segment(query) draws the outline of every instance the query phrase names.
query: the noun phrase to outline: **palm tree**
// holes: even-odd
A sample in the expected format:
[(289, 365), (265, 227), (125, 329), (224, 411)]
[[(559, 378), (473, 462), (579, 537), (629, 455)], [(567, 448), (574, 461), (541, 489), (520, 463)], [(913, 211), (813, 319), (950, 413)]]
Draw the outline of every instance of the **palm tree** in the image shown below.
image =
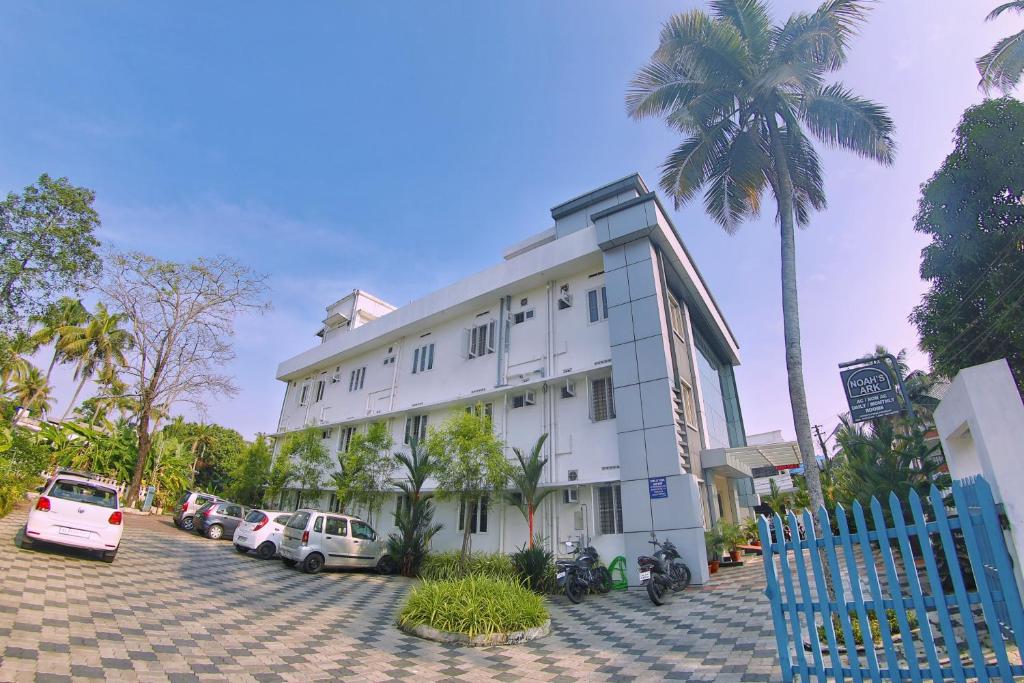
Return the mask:
[(520, 468), (512, 472), (510, 479), (520, 495), (521, 500), (514, 500), (512, 494), (508, 495), (509, 501), (521, 511), (528, 521), (529, 533), (529, 548), (534, 547), (534, 515), (537, 508), (540, 504), (554, 489), (539, 490), (539, 486), (545, 466), (548, 462), (548, 458), (541, 458), (541, 451), (548, 436), (545, 432), (537, 441), (531, 451), (529, 457), (525, 457), (519, 448), (514, 447), (513, 450), (520, 464)]
[[(1007, 94), (1016, 87), (1024, 73), (1024, 30), (1001, 40), (986, 54), (975, 61), (981, 77), (979, 86), (987, 95), (994, 87)], [(1024, 0), (1015, 0), (999, 5), (986, 17), (986, 21), (994, 20), (1006, 11), (1024, 12)]]
[(89, 318), (89, 313), (80, 300), (72, 297), (63, 297), (49, 305), (41, 315), (34, 316), (29, 320), (35, 324), (39, 324), (40, 328), (33, 333), (33, 339), (40, 347), (49, 344), (54, 344), (54, 350), (45, 376), (49, 382), (54, 367), (62, 358), (62, 353), (60, 347), (60, 329), (71, 326), (79, 326), (85, 324)]
[(846, 63), (848, 43), (867, 16), (863, 0), (828, 0), (812, 13), (795, 13), (783, 24), (774, 26), (764, 0), (711, 0), (711, 14), (696, 10), (671, 17), (663, 27), (659, 47), (634, 79), (627, 95), (627, 109), (634, 119), (658, 115), (687, 138), (662, 163), (661, 187), (679, 206), (691, 201), (703, 187), (705, 211), (731, 235), (742, 221), (759, 216), (762, 194), (769, 189), (775, 199), (781, 235), (781, 264), (784, 334), (790, 397), (796, 434), (807, 474), (812, 503), (816, 509), (823, 501), (810, 430), (803, 376), (797, 289), (794, 225), (807, 226), (812, 210), (826, 207), (820, 161), (807, 131), (829, 147), (842, 147), (886, 165), (893, 161), (893, 123), (883, 107), (858, 96), (839, 83), (825, 84), (825, 77)]
[(115, 368), (125, 365), (125, 352), (130, 349), (133, 343), (132, 338), (128, 331), (119, 326), (127, 317), (119, 313), (111, 314), (103, 303), (98, 303), (95, 311), (84, 325), (70, 325), (59, 328), (58, 333), (60, 337), (58, 348), (65, 357), (76, 360), (74, 378), (79, 381), (75, 391), (61, 419), (65, 419), (76, 404), (78, 396), (86, 381), (99, 371), (111, 366)]
[(29, 412), (41, 414), (50, 410), (52, 397), (51, 388), (42, 372), (34, 366), (29, 365), (26, 371), (22, 372), (14, 381), (13, 385), (9, 388), (8, 393), (16, 404), (29, 410)]
[(401, 492), (394, 518), (395, 531), (391, 533), (387, 541), (388, 553), (398, 565), (399, 572), (405, 576), (415, 576), (422, 561), (426, 556), (432, 539), (442, 528), (441, 524), (433, 522), (434, 508), (429, 495), (425, 495), (422, 490), (433, 471), (435, 464), (428, 449), (414, 438), (410, 442), (409, 453), (395, 452), (394, 457), (405, 470), (405, 478), (394, 482)]
[(11, 336), (0, 337), (0, 395), (6, 395), (11, 387), (11, 383), (19, 381), (28, 374), (33, 366), (28, 358), (38, 349), (38, 345), (31, 336), (19, 331)]

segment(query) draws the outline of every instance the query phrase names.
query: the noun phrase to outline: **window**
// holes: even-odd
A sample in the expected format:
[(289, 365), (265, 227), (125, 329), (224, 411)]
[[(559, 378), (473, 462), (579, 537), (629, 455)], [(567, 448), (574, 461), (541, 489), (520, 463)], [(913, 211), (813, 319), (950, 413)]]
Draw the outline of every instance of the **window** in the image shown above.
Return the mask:
[(350, 375), (350, 379), (349, 392), (362, 390), (365, 377), (366, 368), (362, 367), (352, 371)]
[(493, 403), (478, 403), (478, 404), (466, 406), (465, 411), (467, 414), (472, 413), (477, 415), (478, 417), (485, 416), (490, 419), (493, 419)]
[(514, 395), (512, 398), (512, 403), (511, 407), (514, 409), (535, 405), (535, 392), (532, 391), (528, 391), (522, 394)]
[(273, 521), (277, 524), (283, 525), (287, 525), (290, 519), (290, 515), (284, 514), (276, 517)]
[(588, 302), (588, 310), (589, 322), (594, 323), (608, 318), (608, 310), (606, 288), (603, 286), (597, 289), (592, 289), (587, 292)]
[(363, 522), (355, 520), (351, 520), (351, 536), (357, 539), (372, 541), (377, 537), (373, 529), (367, 524)]
[(535, 313), (534, 309), (527, 309), (529, 310), (517, 312), (513, 316), (513, 324), (517, 325), (526, 322), (526, 321), (534, 318)]
[(319, 533), (323, 531), (323, 525), (324, 517), (318, 515), (315, 519), (313, 529), (314, 532)]
[[(487, 533), (487, 510), (488, 500), (487, 496), (483, 496), (479, 501), (473, 503), (472, 509), (470, 515), (470, 533)], [(465, 500), (460, 503), (458, 526), (458, 531), (464, 531), (466, 513)]]
[(386, 357), (384, 358), (383, 365), (393, 364), (395, 361), (394, 347), (389, 347), (387, 353)]
[(614, 398), (612, 382), (610, 377), (596, 378), (591, 380), (591, 405), (590, 416), (592, 421), (601, 421), (613, 418), (615, 417), (614, 404)]
[(696, 428), (697, 421), (696, 417), (695, 400), (692, 387), (686, 381), (681, 381), (681, 390), (684, 409), (685, 423)]
[(316, 386), (316, 390), (314, 402), (319, 402), (323, 399), (326, 383), (324, 380), (318, 380)]
[(681, 338), (684, 338), (684, 331), (682, 311), (679, 302), (670, 294), (668, 298), (670, 313), (670, 319), (672, 327), (672, 331)]
[(432, 369), (434, 357), (434, 344), (430, 343), (414, 350), (412, 372), (414, 374)]
[(326, 440), (330, 438), (333, 430), (329, 428), (327, 429), (321, 430), (321, 438), (322, 440)]
[(427, 433), (427, 429), (428, 415), (417, 415), (406, 417), (404, 444), (410, 444), (414, 437), (419, 443), (425, 440)]
[(52, 487), (48, 494), (51, 497), (113, 509), (117, 509), (117, 494), (114, 490), (74, 480), (58, 480)]
[(495, 345), (495, 321), (490, 322), (472, 328), (467, 331), (467, 350), (466, 357), (470, 359), (493, 353)]
[(356, 427), (345, 427), (340, 430), (338, 445), (338, 453), (344, 453), (348, 451), (352, 437), (356, 431)]
[(299, 405), (302, 406), (307, 405), (308, 400), (309, 388), (309, 384), (303, 384), (300, 391), (299, 398)]
[(329, 535), (338, 536), (347, 536), (347, 522), (344, 518), (336, 517), (327, 517), (325, 532)]
[(623, 532), (621, 497), (620, 484), (598, 487), (598, 518), (599, 534), (618, 534)]

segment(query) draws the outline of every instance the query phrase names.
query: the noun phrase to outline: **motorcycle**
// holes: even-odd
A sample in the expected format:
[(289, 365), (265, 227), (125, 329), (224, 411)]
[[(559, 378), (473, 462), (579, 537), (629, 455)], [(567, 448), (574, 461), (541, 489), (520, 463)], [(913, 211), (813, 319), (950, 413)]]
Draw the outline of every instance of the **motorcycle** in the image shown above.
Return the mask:
[(691, 579), (691, 571), (681, 559), (680, 555), (672, 542), (668, 540), (660, 543), (653, 534), (650, 543), (654, 545), (656, 549), (652, 556), (638, 556), (640, 582), (645, 585), (650, 599), (654, 605), (663, 605), (666, 600), (666, 594), (670, 589), (674, 592), (682, 591), (689, 586)]
[(576, 604), (581, 602), (586, 592), (592, 591), (602, 594), (608, 593), (612, 587), (612, 578), (608, 568), (599, 565), (599, 559), (597, 551), (592, 546), (580, 547), (571, 541), (565, 542), (574, 558), (556, 560), (556, 577), (558, 585), (563, 590), (570, 601)]

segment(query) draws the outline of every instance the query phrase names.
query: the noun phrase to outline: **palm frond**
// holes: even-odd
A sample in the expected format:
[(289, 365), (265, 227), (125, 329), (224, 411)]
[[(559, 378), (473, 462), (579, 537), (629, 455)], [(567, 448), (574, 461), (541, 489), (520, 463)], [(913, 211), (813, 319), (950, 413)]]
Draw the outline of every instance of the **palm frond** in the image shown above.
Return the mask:
[(653, 58), (669, 65), (693, 79), (722, 86), (741, 83), (752, 71), (751, 56), (739, 31), (730, 23), (713, 19), (699, 9), (690, 12), (675, 15), (667, 21), (661, 33), (660, 44)]
[(800, 101), (799, 115), (814, 135), (828, 145), (843, 147), (859, 155), (888, 165), (892, 163), (895, 150), (895, 142), (893, 138), (894, 124), (883, 106), (855, 95), (840, 84), (832, 84), (815, 92), (805, 93)]
[(724, 130), (733, 124), (727, 120), (722, 122), (718, 128), (707, 133), (695, 135), (683, 141), (667, 158), (661, 166), (662, 172), (660, 186), (664, 192), (673, 198), (674, 204), (677, 209), (692, 199), (708, 179), (716, 163), (715, 157), (723, 151), (726, 140)]
[(1024, 12), (1024, 0), (1014, 0), (998, 6), (989, 13), (986, 18), (986, 21), (993, 21), (1005, 12), (1010, 11)]
[(684, 107), (708, 87), (702, 82), (696, 81), (685, 74), (660, 61), (654, 60), (642, 68), (630, 83), (626, 97), (627, 112), (634, 119), (663, 114), (680, 107)]
[(827, 71), (835, 71), (846, 62), (848, 45), (866, 19), (868, 3), (864, 0), (827, 0), (813, 14), (799, 13), (792, 15), (786, 24), (773, 31), (771, 64), (783, 64), (804, 61), (814, 64)]
[(760, 198), (767, 184), (767, 172), (770, 168), (770, 157), (767, 152), (765, 143), (758, 128), (751, 128), (735, 136), (730, 142), (727, 150), (716, 157), (704, 199), (706, 212), (729, 233), (734, 233), (742, 221), (758, 216), (760, 210)]
[(720, 20), (732, 23), (747, 42), (750, 51), (755, 60), (760, 61), (770, 47), (772, 26), (767, 4), (761, 0), (712, 0), (710, 4), (713, 15)]
[(986, 94), (995, 88), (1007, 94), (1019, 83), (1024, 72), (1024, 30), (1001, 40), (986, 54), (979, 58), (976, 63), (981, 79), (978, 85)]

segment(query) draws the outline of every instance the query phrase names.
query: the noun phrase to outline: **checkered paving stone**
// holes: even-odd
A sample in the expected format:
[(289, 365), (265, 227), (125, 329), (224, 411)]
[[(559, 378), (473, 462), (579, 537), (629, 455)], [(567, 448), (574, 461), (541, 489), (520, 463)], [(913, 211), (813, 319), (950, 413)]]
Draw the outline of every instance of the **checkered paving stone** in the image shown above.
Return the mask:
[(523, 645), (474, 649), (443, 645), (400, 633), (392, 622), (413, 581), (356, 572), (328, 572), (310, 577), (280, 563), (237, 554), (229, 543), (212, 541), (175, 529), (167, 518), (129, 516), (118, 557), (111, 566), (83, 553), (61, 549), (18, 550), (15, 543), (28, 511), (22, 506), (0, 521), (0, 681), (114, 680), (168, 682), (203, 681), (522, 681), (774, 681), (781, 680), (759, 558), (741, 568), (721, 569), (709, 586), (690, 589), (656, 609), (642, 591), (614, 592), (573, 605), (561, 596), (550, 599), (552, 635)]

